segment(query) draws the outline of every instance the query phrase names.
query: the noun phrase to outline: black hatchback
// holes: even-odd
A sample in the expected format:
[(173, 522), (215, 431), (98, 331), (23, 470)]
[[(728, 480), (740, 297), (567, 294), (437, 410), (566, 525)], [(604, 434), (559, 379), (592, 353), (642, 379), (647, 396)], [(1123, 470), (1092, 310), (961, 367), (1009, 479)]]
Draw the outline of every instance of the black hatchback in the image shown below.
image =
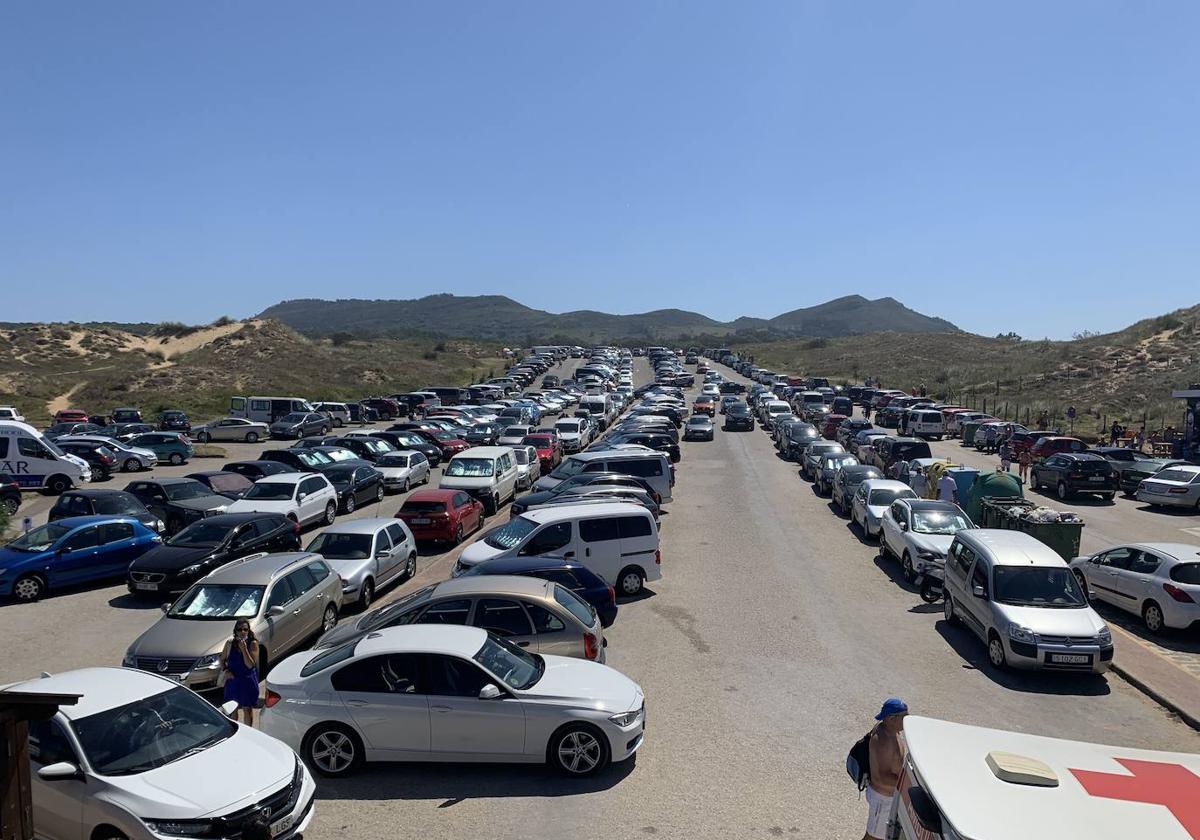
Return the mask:
[(183, 592), (195, 581), (228, 562), (259, 552), (283, 552), (300, 550), (299, 526), (282, 514), (255, 512), (216, 515), (191, 524), (160, 545), (143, 554), (132, 563), (128, 572), (127, 587), (134, 595), (153, 596)]
[(58, 497), (48, 514), (48, 522), (71, 517), (96, 515), (127, 516), (136, 519), (152, 531), (159, 532), (164, 530), (164, 524), (156, 515), (149, 511), (143, 502), (131, 493), (115, 489), (94, 489), (87, 488), (69, 490)]
[(1031, 470), (1030, 483), (1035, 490), (1044, 487), (1054, 488), (1059, 499), (1066, 500), (1080, 493), (1097, 494), (1108, 500), (1112, 500), (1119, 488), (1119, 475), (1109, 462), (1100, 455), (1088, 453), (1058, 453), (1033, 466)]
[(253, 481), (272, 475), (294, 472), (294, 468), (281, 462), (268, 460), (252, 460), (248, 461), (231, 462), (224, 465), (221, 470), (241, 475)]

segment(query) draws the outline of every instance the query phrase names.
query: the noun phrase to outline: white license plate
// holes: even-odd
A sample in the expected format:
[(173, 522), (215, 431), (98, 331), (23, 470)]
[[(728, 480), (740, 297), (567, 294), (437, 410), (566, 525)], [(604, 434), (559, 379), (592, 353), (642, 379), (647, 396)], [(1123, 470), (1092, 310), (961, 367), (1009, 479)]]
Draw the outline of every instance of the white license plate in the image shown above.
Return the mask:
[(1106, 479), (1102, 476), (1093, 476), (1088, 479), (1093, 482), (1102, 482)]
[(1072, 654), (1050, 654), (1050, 661), (1054, 663), (1065, 664), (1089, 664), (1092, 658), (1088, 655)]
[(296, 820), (294, 815), (290, 815), (270, 825), (271, 836), (276, 837), (290, 830), (294, 825)]
[(149, 591), (157, 591), (158, 585), (154, 583), (138, 582), (134, 582), (134, 589)]
[(420, 517), (414, 518), (411, 521), (412, 524), (420, 525), (429, 524), (431, 520), (425, 517)]

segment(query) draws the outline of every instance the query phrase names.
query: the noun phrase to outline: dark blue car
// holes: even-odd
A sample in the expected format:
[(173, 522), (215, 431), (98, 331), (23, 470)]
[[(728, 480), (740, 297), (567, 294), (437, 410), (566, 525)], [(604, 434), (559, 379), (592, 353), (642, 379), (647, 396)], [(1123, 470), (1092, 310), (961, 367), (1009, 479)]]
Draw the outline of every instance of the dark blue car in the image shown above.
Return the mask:
[(9, 596), (21, 601), (35, 601), (51, 591), (97, 581), (124, 578), (131, 562), (162, 541), (158, 535), (131, 516), (93, 516), (63, 518), (32, 529), (0, 549), (0, 595)]
[(602, 578), (581, 564), (574, 561), (552, 556), (521, 556), (494, 559), (477, 564), (469, 568), (463, 575), (510, 575), (534, 577), (555, 582), (569, 589), (595, 608), (603, 627), (609, 627), (615, 619), (618, 611), (614, 589)]

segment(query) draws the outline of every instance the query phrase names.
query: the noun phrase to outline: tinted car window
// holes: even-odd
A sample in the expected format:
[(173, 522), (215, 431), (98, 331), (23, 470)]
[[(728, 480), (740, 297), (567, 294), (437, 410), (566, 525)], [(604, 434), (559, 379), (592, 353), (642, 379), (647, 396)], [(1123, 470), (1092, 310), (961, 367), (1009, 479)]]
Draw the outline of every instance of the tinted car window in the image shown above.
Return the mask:
[(431, 606), (413, 623), (424, 624), (443, 624), (466, 625), (470, 607), (470, 600), (462, 600), (444, 601)]
[(335, 690), (374, 693), (419, 694), (420, 664), (418, 656), (414, 654), (392, 654), (371, 657), (347, 665), (332, 675), (331, 682)]
[(1200, 563), (1185, 563), (1177, 565), (1170, 570), (1170, 577), (1173, 581), (1185, 584), (1200, 585)]
[(521, 549), (520, 554), (525, 555), (536, 555), (550, 553), (563, 548), (571, 542), (571, 522), (563, 522), (547, 526), (531, 537), (527, 544)]
[(492, 683), (492, 678), (477, 666), (454, 657), (442, 655), (429, 655), (427, 658), (430, 682), (427, 692), (432, 695), (469, 697), (477, 697), (483, 686)]
[(539, 605), (526, 602), (525, 607), (537, 633), (559, 632), (565, 629), (565, 625), (559, 617)]
[(472, 624), (501, 636), (528, 635), (532, 633), (530, 623), (521, 605), (515, 601), (499, 599), (480, 599), (477, 603)]
[(642, 516), (627, 516), (617, 518), (619, 535), (621, 539), (647, 536), (651, 535), (652, 529), (649, 518)]
[(105, 544), (127, 539), (133, 538), (134, 534), (134, 528), (130, 523), (120, 522), (106, 523), (99, 526), (100, 532), (100, 543)]
[(661, 476), (663, 473), (662, 463), (660, 459), (646, 459), (642, 460), (633, 460), (625, 462), (618, 462), (617, 466), (619, 471), (627, 473), (631, 475), (642, 477), (652, 477)]
[(276, 606), (284, 606), (291, 602), (296, 596), (290, 581), (290, 576), (281, 580), (274, 586), (268, 598), (266, 606), (269, 609)]
[(60, 725), (55, 720), (36, 720), (29, 723), (28, 736), (29, 758), (40, 765), (45, 766), (65, 761), (73, 763), (77, 763), (77, 758)]
[(79, 530), (69, 536), (64, 542), (62, 548), (66, 551), (76, 551), (96, 547), (99, 543), (99, 527), (88, 527)]
[(572, 592), (561, 586), (554, 586), (554, 596), (556, 601), (570, 612), (585, 626), (590, 627), (594, 621), (592, 608)]

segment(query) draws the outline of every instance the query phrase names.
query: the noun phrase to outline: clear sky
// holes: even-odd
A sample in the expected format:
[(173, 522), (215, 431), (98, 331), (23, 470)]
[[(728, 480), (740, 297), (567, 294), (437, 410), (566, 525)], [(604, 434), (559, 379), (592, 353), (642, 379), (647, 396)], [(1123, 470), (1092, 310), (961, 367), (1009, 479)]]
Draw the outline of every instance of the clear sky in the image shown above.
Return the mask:
[(0, 320), (207, 320), (252, 314), (278, 300), (297, 297), (415, 297), (434, 292), (501, 293), (551, 312), (588, 307), (620, 313), (679, 306), (717, 317), (768, 316), (844, 294), (887, 295), (976, 332), (1062, 337), (1083, 329), (1108, 330), (1200, 300), (1200, 2), (656, 2), (132, 2), (7, 2), (0, 16)]

